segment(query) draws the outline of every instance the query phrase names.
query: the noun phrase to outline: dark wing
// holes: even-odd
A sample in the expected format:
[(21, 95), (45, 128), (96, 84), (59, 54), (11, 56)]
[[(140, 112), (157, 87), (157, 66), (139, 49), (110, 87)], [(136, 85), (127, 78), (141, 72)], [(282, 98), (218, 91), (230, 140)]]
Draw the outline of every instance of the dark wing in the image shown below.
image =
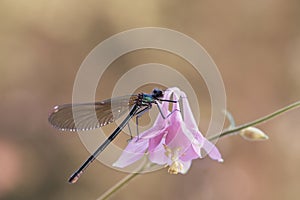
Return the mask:
[(68, 104), (57, 106), (55, 106), (53, 110), (50, 114), (48, 119), (51, 124), (56, 128), (61, 130), (76, 131), (81, 131), (94, 129), (111, 123), (126, 113), (134, 105), (137, 95), (132, 95), (128, 96), (125, 96), (104, 100), (100, 102), (89, 103), (75, 104)]

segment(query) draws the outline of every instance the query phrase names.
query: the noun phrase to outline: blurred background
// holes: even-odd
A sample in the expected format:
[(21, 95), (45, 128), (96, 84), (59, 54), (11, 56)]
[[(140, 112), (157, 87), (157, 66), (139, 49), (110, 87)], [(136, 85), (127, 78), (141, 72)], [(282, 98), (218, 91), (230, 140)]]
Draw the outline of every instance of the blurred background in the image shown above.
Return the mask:
[[(74, 79), (82, 61), (97, 44), (115, 34), (133, 28), (151, 26), (170, 28), (188, 35), (204, 46), (218, 66), (226, 87), (228, 108), (234, 116), (238, 124), (253, 120), (300, 99), (300, 2), (295, 0), (260, 0), (196, 1), (160, 0), (142, 1), (83, 1), (76, 0), (28, 1), (2, 0), (0, 4), (0, 127), (0, 199), (12, 200), (17, 199), (96, 199), (103, 193), (126, 175), (103, 165), (95, 161), (76, 185), (67, 184), (67, 178), (89, 155), (76, 133), (63, 132), (53, 129), (47, 122), (48, 113), (54, 105), (71, 102)], [(185, 199), (189, 200), (200, 199), (210, 200), (261, 199), (267, 200), (298, 199), (300, 195), (299, 187), (300, 181), (300, 145), (299, 122), (300, 110), (295, 110), (260, 126), (271, 138), (266, 142), (248, 142), (237, 136), (224, 138), (217, 143), (225, 162), (220, 164), (209, 159), (196, 160), (187, 175), (169, 175), (165, 169), (137, 177), (112, 197), (112, 199)], [(123, 56), (114, 62), (105, 76), (105, 84), (100, 82), (98, 93), (103, 97), (108, 97), (115, 82), (122, 74), (137, 64), (152, 62), (163, 63), (178, 69), (187, 74), (190, 67), (181, 59), (174, 55), (164, 52), (151, 50), (134, 52)], [(209, 108), (200, 108), (205, 111), (201, 116), (200, 128), (204, 133), (210, 118)], [(203, 83), (190, 74), (188, 78), (196, 89), (201, 90)]]

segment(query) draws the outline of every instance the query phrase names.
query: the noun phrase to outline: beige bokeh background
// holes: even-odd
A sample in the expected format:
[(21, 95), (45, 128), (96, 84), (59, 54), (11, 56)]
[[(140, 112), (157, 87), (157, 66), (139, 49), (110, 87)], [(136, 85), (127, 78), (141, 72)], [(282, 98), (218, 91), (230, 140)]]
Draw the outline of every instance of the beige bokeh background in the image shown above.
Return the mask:
[[(234, 115), (238, 124), (252, 120), (300, 99), (300, 82), (298, 76), (300, 72), (300, 2), (291, 0), (257, 1), (235, 0), (223, 2), (219, 1), (114, 1), (48, 1), (50, 2), (2, 0), (0, 4), (0, 92), (1, 96), (0, 103), (0, 199), (95, 199), (126, 175), (105, 166), (98, 162), (93, 163), (78, 183), (74, 185), (67, 184), (66, 179), (89, 154), (82, 145), (77, 135), (73, 133), (61, 132), (51, 128), (47, 121), (47, 115), (53, 105), (72, 101), (72, 90), (75, 77), (81, 63), (88, 53), (100, 42), (114, 34), (133, 28), (149, 26), (155, 26), (173, 29), (188, 35), (204, 46), (218, 66), (223, 77), (226, 89), (228, 108)], [(250, 143), (236, 136), (220, 140), (217, 145), (222, 153), (225, 162), (220, 164), (207, 159), (195, 161), (187, 175), (170, 176), (165, 169), (138, 177), (116, 194), (112, 199), (228, 199), (232, 200), (239, 199), (296, 199), (300, 197), (299, 184), (300, 150), (299, 119), (300, 111), (296, 110), (260, 126), (271, 138), (265, 142)], [(198, 96), (202, 98), (200, 129), (205, 132), (210, 117), (207, 91), (201, 78), (195, 76), (186, 62), (178, 57), (168, 53), (152, 50), (129, 53), (115, 61), (100, 82), (96, 97), (103, 98), (110, 96), (115, 82), (130, 68), (139, 64), (151, 62), (163, 63), (178, 69), (191, 80), (191, 84), (199, 91)], [(119, 140), (126, 140), (126, 136), (120, 136)], [(108, 132), (114, 126), (106, 128)], [(152, 88), (148, 86), (143, 89)]]

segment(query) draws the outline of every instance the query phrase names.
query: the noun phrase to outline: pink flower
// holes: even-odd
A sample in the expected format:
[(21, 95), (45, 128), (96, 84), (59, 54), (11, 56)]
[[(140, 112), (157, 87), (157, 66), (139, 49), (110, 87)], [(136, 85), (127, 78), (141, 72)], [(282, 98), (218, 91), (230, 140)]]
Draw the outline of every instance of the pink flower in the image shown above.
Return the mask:
[[(141, 158), (147, 152), (150, 161), (159, 165), (168, 165), (169, 167), (168, 172), (172, 174), (182, 173), (183, 174), (187, 172), (190, 167), (193, 159), (203, 158), (201, 152), (202, 148), (208, 154), (211, 159), (221, 162), (223, 161), (217, 148), (201, 134), (194, 118), (185, 93), (177, 88), (169, 88), (164, 95), (164, 99), (170, 99), (171, 95), (173, 95), (173, 100), (179, 100), (181, 96), (183, 106), (183, 110), (180, 112), (179, 103), (173, 103), (172, 114), (170, 114), (169, 107), (169, 102), (163, 102), (160, 106), (164, 116), (171, 115), (165, 119), (159, 114), (153, 126), (149, 129), (140, 134), (139, 138), (134, 137), (125, 149), (120, 157), (112, 166), (123, 168), (133, 163)], [(184, 117), (183, 120), (182, 113)]]

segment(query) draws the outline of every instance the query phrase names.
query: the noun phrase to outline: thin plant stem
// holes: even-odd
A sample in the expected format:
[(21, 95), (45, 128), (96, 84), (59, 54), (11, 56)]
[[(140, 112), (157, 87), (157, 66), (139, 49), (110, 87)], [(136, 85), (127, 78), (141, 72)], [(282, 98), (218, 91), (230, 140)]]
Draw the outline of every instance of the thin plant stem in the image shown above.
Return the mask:
[(234, 134), (234, 133), (242, 130), (248, 127), (257, 125), (265, 122), (286, 112), (295, 108), (299, 107), (300, 105), (300, 101), (298, 101), (294, 103), (280, 109), (270, 114), (258, 119), (248, 123), (243, 124), (239, 126), (237, 126), (231, 129), (223, 131), (221, 134), (214, 136), (208, 139), (211, 141), (216, 139), (227, 135)]
[(107, 191), (101, 196), (96, 200), (105, 200), (107, 199), (113, 194), (121, 188), (127, 183), (131, 180), (138, 175), (139, 175), (139, 172), (135, 172), (137, 173), (133, 173), (128, 175), (124, 178), (121, 180)]
[[(137, 172), (132, 173), (128, 175), (121, 180), (116, 184), (108, 190), (102, 195), (96, 200), (105, 200), (107, 199), (113, 194), (121, 188), (127, 183), (137, 176), (138, 175), (147, 167), (148, 167), (149, 161), (148, 159), (145, 159), (144, 163), (141, 166), (137, 171)], [(151, 164), (149, 167), (152, 166)]]

